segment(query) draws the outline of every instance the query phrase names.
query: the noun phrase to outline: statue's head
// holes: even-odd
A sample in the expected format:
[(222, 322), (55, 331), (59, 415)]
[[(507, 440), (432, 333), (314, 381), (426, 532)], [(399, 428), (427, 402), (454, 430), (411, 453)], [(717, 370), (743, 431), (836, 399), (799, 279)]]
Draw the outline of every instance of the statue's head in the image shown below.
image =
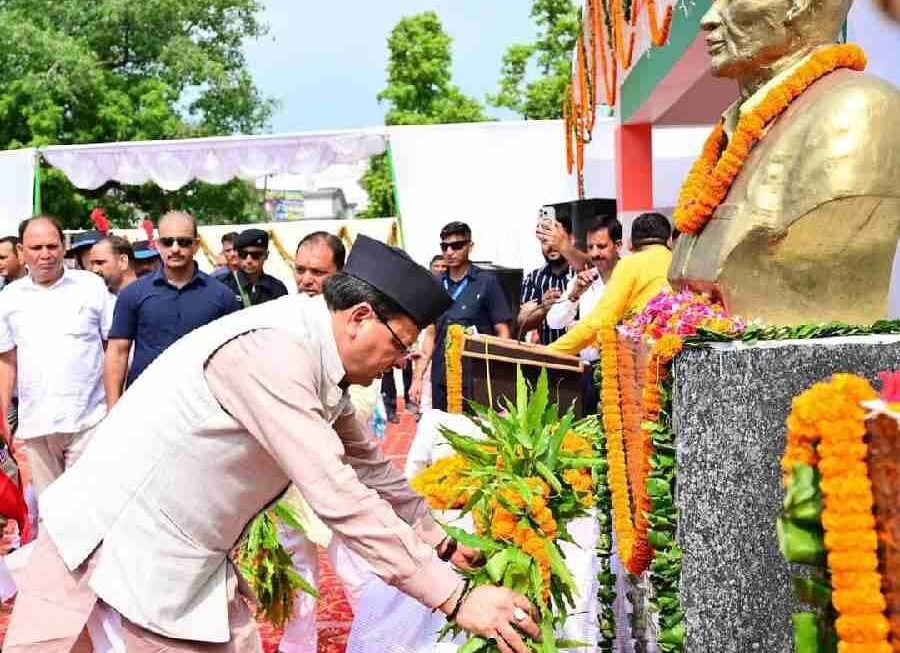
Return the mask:
[(775, 66), (777, 62), (795, 53), (836, 41), (853, 0), (715, 0), (701, 21), (701, 28), (708, 32), (706, 42), (714, 74), (721, 77), (738, 78)]

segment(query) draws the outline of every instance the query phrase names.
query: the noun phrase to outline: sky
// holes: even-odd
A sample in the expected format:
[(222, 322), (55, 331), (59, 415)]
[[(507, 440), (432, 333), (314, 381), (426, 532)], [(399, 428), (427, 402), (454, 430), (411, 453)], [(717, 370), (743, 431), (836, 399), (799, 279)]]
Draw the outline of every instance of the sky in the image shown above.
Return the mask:
[[(383, 123), (386, 106), (377, 104), (376, 95), (384, 87), (387, 55), (387, 38), (391, 30), (403, 16), (429, 10), (436, 11), (452, 40), (453, 82), (465, 93), (485, 103), (485, 94), (496, 91), (502, 57), (509, 44), (534, 40), (535, 27), (530, 17), (531, 0), (298, 0), (264, 0), (263, 22), (269, 25), (269, 34), (244, 46), (253, 79), (264, 95), (280, 102), (271, 122), (271, 130), (276, 133), (375, 126)], [(515, 113), (487, 106), (489, 116), (500, 119), (516, 119)]]

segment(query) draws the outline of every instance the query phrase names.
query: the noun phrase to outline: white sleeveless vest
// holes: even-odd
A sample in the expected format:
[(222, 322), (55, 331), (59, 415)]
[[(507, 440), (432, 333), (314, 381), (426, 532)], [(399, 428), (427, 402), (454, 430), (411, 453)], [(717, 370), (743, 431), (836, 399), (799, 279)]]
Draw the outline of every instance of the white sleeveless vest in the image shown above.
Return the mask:
[(332, 334), (331, 316), (322, 298), (292, 295), (226, 316), (183, 337), (152, 363), (120, 400), (99, 427), (81, 459), (42, 494), (39, 507), (43, 522), (69, 570), (76, 570), (101, 543), (103, 547), (89, 583), (97, 596), (132, 622), (167, 637), (208, 642), (226, 642), (229, 638), (226, 577), (234, 572), (226, 557), (248, 522), (287, 487), (290, 481), (273, 457), (246, 430), (220, 407), (205, 382), (204, 364), (219, 347), (243, 332), (272, 327), (292, 334), (321, 364), (320, 369), (284, 371), (320, 378), (320, 396), (325, 416), (333, 422), (346, 406), (345, 394), (337, 385), (344, 373)]

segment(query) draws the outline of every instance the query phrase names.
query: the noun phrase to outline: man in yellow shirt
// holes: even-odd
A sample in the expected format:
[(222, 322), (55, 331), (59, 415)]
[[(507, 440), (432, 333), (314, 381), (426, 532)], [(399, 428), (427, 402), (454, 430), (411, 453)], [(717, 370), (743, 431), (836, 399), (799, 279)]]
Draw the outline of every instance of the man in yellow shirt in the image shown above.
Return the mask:
[(644, 213), (637, 217), (632, 226), (630, 247), (635, 254), (621, 259), (615, 267), (602, 297), (590, 314), (584, 317), (564, 336), (551, 344), (550, 348), (559, 352), (576, 355), (584, 348), (594, 344), (601, 326), (607, 324), (617, 324), (625, 317), (641, 311), (651, 299), (668, 286), (667, 275), (672, 256), (668, 246), (671, 233), (671, 228), (667, 218), (659, 213)]

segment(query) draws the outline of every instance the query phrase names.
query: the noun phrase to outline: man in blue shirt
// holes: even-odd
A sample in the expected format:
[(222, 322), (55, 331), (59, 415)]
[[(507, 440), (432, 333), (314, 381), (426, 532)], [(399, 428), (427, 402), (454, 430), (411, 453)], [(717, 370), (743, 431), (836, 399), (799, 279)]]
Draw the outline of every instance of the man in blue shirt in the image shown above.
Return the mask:
[[(431, 360), (432, 405), (434, 409), (447, 410), (447, 394), (444, 355), (444, 344), (447, 328), (452, 324), (460, 324), (467, 327), (474, 326), (480, 334), (496, 335), (505, 338), (511, 337), (509, 324), (514, 317), (499, 282), (495, 276), (482, 270), (470, 262), (469, 257), (473, 244), (469, 226), (461, 222), (451, 222), (442, 229), (440, 246), (448, 269), (438, 279), (453, 301), (452, 306), (436, 322), (425, 330), (422, 345), (422, 356), (415, 368), (410, 397), (413, 402), (419, 404), (425, 370)], [(467, 394), (466, 379), (462, 394)]]
[[(155, 358), (182, 336), (199, 327), (240, 308), (234, 294), (220, 282), (199, 271), (193, 258), (199, 247), (196, 224), (192, 216), (183, 212), (169, 212), (159, 222), (158, 248), (163, 262), (162, 268), (133, 282), (119, 294), (110, 331), (104, 367), (104, 382), (109, 409), (120, 398), (125, 386), (130, 385)], [(133, 343), (134, 347), (133, 360), (128, 364)]]

